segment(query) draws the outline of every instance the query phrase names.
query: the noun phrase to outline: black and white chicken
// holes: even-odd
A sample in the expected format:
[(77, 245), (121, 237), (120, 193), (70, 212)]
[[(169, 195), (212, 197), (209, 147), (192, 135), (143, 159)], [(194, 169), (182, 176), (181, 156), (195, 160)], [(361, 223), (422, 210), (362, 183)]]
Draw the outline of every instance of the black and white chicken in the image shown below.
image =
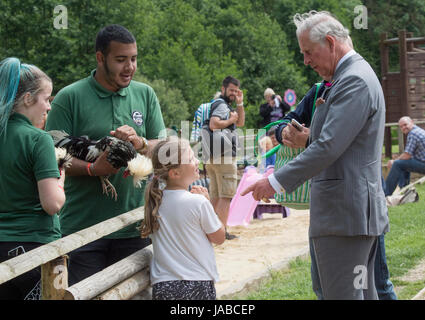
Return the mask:
[[(111, 136), (107, 136), (99, 140), (92, 140), (87, 136), (76, 137), (68, 135), (65, 131), (53, 130), (48, 132), (52, 137), (56, 148), (65, 148), (68, 154), (76, 158), (89, 162), (94, 162), (100, 156), (102, 152), (108, 151), (107, 160), (114, 168), (118, 169), (125, 166), (124, 178), (129, 175), (133, 176), (133, 182), (136, 187), (140, 187), (141, 181), (146, 178), (153, 170), (152, 163), (150, 159), (138, 153), (130, 142), (124, 141)], [(117, 193), (115, 188), (109, 180), (109, 176), (99, 176), (102, 186), (103, 192), (117, 199)]]
[(55, 147), (55, 154), (57, 163), (60, 170), (69, 168), (71, 165), (71, 161), (72, 157), (67, 151), (65, 148), (57, 147)]

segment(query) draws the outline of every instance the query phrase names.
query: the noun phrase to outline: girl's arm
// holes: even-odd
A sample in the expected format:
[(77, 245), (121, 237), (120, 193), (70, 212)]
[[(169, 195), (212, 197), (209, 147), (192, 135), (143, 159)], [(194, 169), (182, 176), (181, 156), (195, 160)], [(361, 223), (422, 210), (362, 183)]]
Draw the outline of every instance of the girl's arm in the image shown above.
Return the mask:
[(222, 244), (225, 240), (225, 230), (224, 226), (221, 226), (221, 228), (215, 232), (213, 233), (207, 234), (207, 236), (210, 242), (218, 245)]
[(60, 211), (65, 202), (65, 194), (63, 189), (64, 183), (64, 179), (65, 175), (63, 170), (61, 177), (59, 179), (55, 178), (48, 178), (40, 180), (37, 183), (39, 192), (40, 202), (43, 208), (49, 215), (53, 215)]

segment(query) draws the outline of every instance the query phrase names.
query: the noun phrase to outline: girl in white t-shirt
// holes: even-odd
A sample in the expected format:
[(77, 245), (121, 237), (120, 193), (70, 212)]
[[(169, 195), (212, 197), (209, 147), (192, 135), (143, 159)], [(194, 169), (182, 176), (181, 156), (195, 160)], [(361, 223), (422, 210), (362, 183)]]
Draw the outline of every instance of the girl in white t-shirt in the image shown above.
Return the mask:
[(171, 136), (166, 141), (160, 141), (154, 148), (152, 159), (154, 171), (154, 177), (147, 187), (145, 195), (145, 216), (141, 228), (142, 237), (151, 236), (153, 247), (153, 257), (150, 270), (153, 290), (152, 295), (154, 300), (216, 299), (216, 295), (214, 283), (219, 280), (212, 243), (219, 244), (223, 243), (225, 239), (225, 231), (210, 202), (207, 189), (201, 186), (193, 186), (190, 193), (188, 187), (199, 178), (198, 162), (188, 142)]

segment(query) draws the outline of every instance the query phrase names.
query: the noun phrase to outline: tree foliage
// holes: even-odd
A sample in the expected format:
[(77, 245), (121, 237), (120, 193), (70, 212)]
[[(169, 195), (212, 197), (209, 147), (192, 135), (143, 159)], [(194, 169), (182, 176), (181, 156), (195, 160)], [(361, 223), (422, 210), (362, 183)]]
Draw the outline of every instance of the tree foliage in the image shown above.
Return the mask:
[[(55, 92), (67, 85), (88, 75), (96, 66), (94, 51), (94, 42), (97, 32), (107, 24), (118, 23), (127, 27), (136, 36), (139, 52), (139, 72), (158, 92), (167, 126), (178, 125), (180, 119), (191, 119), (196, 108), (202, 103), (210, 100), (215, 92), (220, 89), (222, 79), (228, 75), (232, 75), (240, 79), (244, 90), (247, 120), (246, 127), (256, 127), (259, 107), (262, 102), (264, 90), (269, 86), (282, 95), (287, 88), (295, 89), (299, 101), (314, 82), (320, 80), (317, 74), (303, 64), (303, 58), (299, 49), (292, 18), (295, 13), (325, 10), (332, 12), (350, 31), (356, 51), (367, 59), (379, 76), (380, 69), (379, 36), (386, 31), (390, 37), (396, 37), (398, 30), (406, 29), (416, 36), (425, 36), (425, 3), (421, 0), (394, 0), (390, 2), (383, 0), (173, 0), (64, 0), (59, 2), (68, 9), (68, 29), (55, 29), (53, 23), (57, 15), (53, 10), (59, 3), (54, 0), (1, 0), (0, 5), (0, 59), (10, 56), (15, 56), (28, 63), (35, 64), (48, 73), (54, 81)], [(368, 29), (354, 29), (353, 22), (356, 16), (354, 8), (362, 3), (368, 10)], [(397, 65), (397, 52), (396, 47), (390, 60)]]
[(180, 127), (181, 121), (187, 120), (191, 115), (188, 109), (188, 105), (183, 96), (181, 91), (178, 89), (170, 87), (166, 81), (162, 79), (150, 80), (142, 75), (135, 75), (134, 80), (142, 82), (147, 84), (153, 88), (160, 102), (161, 109), (163, 114), (164, 121), (167, 125), (167, 127)]

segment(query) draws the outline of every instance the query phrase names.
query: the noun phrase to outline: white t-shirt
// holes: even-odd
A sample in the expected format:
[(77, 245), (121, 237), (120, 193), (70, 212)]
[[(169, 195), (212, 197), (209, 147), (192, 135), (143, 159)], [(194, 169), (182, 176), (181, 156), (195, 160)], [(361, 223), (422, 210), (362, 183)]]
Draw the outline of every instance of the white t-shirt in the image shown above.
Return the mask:
[(153, 250), (153, 255), (150, 272), (152, 284), (165, 281), (182, 280), (198, 280), (196, 281), (209, 280), (218, 281), (218, 275), (213, 246), (209, 241), (206, 234), (214, 233), (220, 229), (222, 225), (215, 212), (209, 200), (202, 195), (197, 194), (193, 194), (185, 190), (164, 190), (161, 204), (159, 210), (159, 229), (149, 236), (152, 240)]

